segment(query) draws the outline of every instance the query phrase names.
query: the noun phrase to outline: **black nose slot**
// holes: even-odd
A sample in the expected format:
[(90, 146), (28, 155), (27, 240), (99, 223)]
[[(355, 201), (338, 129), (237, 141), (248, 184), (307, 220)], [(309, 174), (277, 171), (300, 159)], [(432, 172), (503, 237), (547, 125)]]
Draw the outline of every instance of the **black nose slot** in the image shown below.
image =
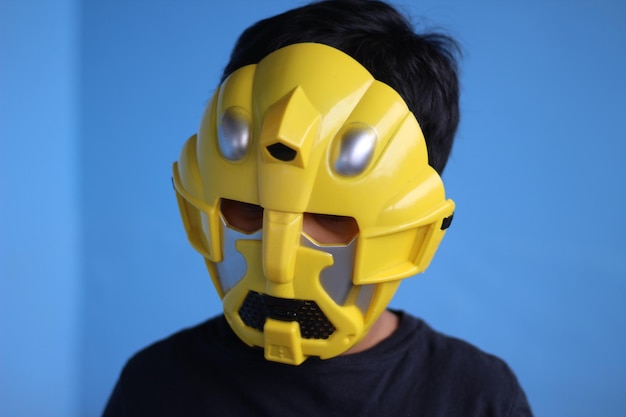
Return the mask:
[(287, 162), (292, 160), (297, 156), (297, 151), (281, 143), (277, 143), (267, 146), (268, 152), (275, 158), (279, 160)]

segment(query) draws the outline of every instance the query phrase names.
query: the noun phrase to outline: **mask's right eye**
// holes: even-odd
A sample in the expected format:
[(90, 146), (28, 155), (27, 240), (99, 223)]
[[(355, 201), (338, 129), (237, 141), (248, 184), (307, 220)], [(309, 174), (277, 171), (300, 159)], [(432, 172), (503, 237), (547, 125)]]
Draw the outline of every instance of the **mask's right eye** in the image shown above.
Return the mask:
[(233, 106), (226, 109), (221, 118), (218, 128), (218, 144), (221, 154), (228, 160), (233, 162), (242, 160), (245, 156), (250, 143), (250, 118), (245, 110), (237, 106)]
[(258, 205), (227, 199), (221, 199), (220, 204), (221, 213), (229, 225), (245, 233), (249, 234), (257, 231), (261, 229), (263, 225), (263, 208)]

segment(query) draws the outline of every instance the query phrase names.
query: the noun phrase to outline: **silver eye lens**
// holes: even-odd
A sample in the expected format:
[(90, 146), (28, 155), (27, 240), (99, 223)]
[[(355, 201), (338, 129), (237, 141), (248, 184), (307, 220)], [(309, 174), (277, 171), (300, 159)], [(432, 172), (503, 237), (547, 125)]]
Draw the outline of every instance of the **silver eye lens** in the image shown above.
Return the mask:
[(367, 167), (371, 161), (374, 153), (377, 137), (376, 131), (371, 127), (367, 125), (359, 123), (353, 123), (341, 130), (335, 143), (335, 148), (332, 154), (334, 171), (338, 174), (347, 177), (355, 176), (363, 172)]
[(227, 159), (231, 161), (239, 161), (244, 157), (248, 148), (250, 140), (250, 118), (245, 110), (239, 107), (229, 107), (224, 112), (219, 122), (218, 131), (218, 143), (221, 154)]

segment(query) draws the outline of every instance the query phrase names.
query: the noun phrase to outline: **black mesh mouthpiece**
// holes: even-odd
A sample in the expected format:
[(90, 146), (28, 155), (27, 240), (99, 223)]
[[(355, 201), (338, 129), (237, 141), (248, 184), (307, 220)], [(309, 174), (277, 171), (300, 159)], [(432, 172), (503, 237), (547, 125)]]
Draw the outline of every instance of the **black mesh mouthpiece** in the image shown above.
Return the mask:
[(262, 332), (266, 319), (270, 318), (283, 321), (294, 321), (299, 322), (301, 337), (307, 339), (328, 339), (335, 330), (335, 328), (319, 307), (316, 302), (308, 300), (284, 299), (271, 296), (252, 291), (250, 291), (247, 295), (239, 311), (239, 315), (244, 323), (248, 326), (258, 330)]

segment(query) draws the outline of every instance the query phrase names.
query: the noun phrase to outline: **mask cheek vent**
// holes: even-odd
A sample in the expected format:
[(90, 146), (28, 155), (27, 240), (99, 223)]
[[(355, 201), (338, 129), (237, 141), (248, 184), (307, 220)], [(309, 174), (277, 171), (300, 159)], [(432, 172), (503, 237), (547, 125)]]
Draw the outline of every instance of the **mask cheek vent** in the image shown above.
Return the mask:
[(261, 241), (262, 237), (262, 231), (260, 230), (251, 234), (242, 233), (228, 226), (223, 216), (220, 216), (220, 222), (222, 241), (223, 261), (215, 264), (215, 271), (214, 276), (219, 282), (221, 288), (222, 294), (225, 294), (237, 285), (244, 277), (248, 268), (248, 263), (246, 258), (237, 248), (237, 241)]
[(257, 330), (262, 331), (266, 321), (269, 318), (282, 321), (296, 322), (299, 324), (301, 337), (305, 339), (327, 339), (334, 333), (335, 328), (315, 302), (310, 300), (285, 299), (274, 297), (256, 292), (250, 291), (247, 295), (238, 313), (244, 324)]

